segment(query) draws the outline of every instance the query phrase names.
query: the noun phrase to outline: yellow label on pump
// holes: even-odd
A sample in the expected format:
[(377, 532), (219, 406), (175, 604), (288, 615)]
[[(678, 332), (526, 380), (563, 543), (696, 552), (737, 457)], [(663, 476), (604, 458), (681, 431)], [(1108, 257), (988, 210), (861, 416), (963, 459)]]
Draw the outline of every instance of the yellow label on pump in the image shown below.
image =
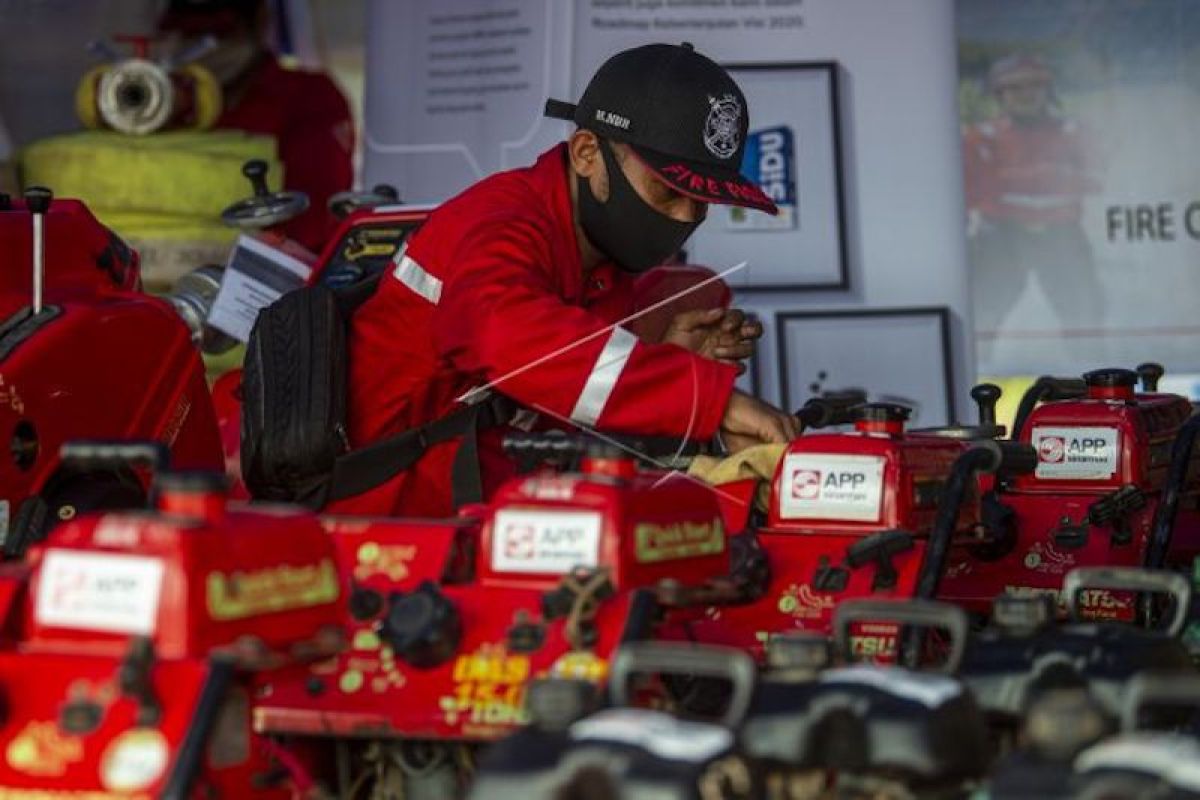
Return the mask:
[(325, 559), (315, 564), (285, 565), (249, 572), (236, 571), (231, 573), (211, 572), (206, 578), (208, 611), (213, 620), (222, 621), (240, 619), (256, 615), (315, 606), (336, 601), (340, 593), (338, 576), (333, 560)]
[(635, 556), (640, 563), (648, 563), (722, 553), (725, 546), (725, 534), (720, 518), (715, 518), (710, 522), (679, 522), (663, 524), (641, 523), (635, 527)]
[(5, 753), (7, 764), (14, 769), (27, 774), (40, 777), (60, 777), (65, 774), (69, 765), (83, 759), (83, 743), (80, 737), (60, 732), (58, 725), (55, 721), (34, 721), (27, 724), (8, 744)]

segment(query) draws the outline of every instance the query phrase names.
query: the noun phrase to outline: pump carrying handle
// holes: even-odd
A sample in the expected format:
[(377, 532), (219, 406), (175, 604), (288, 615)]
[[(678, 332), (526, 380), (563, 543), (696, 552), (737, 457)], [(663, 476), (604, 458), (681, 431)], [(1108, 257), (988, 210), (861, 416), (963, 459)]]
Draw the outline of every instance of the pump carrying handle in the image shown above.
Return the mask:
[(636, 674), (667, 674), (681, 676), (698, 676), (728, 680), (733, 686), (728, 706), (721, 722), (728, 727), (737, 727), (744, 719), (750, 707), (755, 687), (757, 670), (754, 660), (741, 649), (673, 642), (630, 642), (618, 648), (611, 662), (609, 691), (613, 706), (629, 706), (631, 701), (629, 686), (631, 677)]
[(866, 392), (857, 390), (811, 398), (794, 414), (805, 428), (816, 429), (853, 423), (859, 418), (859, 410), (867, 401)]
[(1124, 702), (1121, 713), (1121, 728), (1125, 731), (1139, 730), (1139, 720), (1143, 711), (1152, 706), (1189, 707), (1200, 714), (1200, 675), (1178, 672), (1160, 672), (1149, 671), (1137, 673), (1129, 682), (1124, 693)]
[[(953, 675), (961, 664), (966, 648), (969, 631), (969, 621), (965, 610), (951, 604), (928, 600), (878, 599), (852, 599), (841, 602), (834, 610), (832, 624), (836, 653), (847, 661), (852, 660), (852, 647), (851, 626), (855, 623), (896, 623), (918, 631), (944, 630), (950, 635), (950, 652), (945, 662), (940, 666), (939, 671)], [(897, 635), (897, 647), (905, 649), (897, 654), (907, 668), (917, 669), (920, 657), (919, 646), (924, 637)]]
[(1067, 378), (1044, 375), (1036, 380), (1023, 395), (1017, 409), (1011, 435), (1012, 440), (1019, 440), (1029, 416), (1039, 402), (1083, 398), (1087, 392), (1087, 383), (1081, 378)]
[(1155, 570), (1133, 567), (1079, 567), (1068, 572), (1063, 582), (1063, 597), (1070, 618), (1075, 622), (1084, 619), (1079, 599), (1080, 593), (1087, 589), (1097, 589), (1167, 595), (1171, 598), (1173, 605), (1171, 618), (1162, 630), (1168, 636), (1173, 638), (1179, 636), (1187, 622), (1192, 592), (1190, 583), (1184, 575), (1167, 570)]
[(124, 466), (140, 466), (147, 467), (156, 473), (165, 471), (170, 465), (170, 451), (164, 444), (154, 441), (94, 440), (73, 440), (63, 444), (59, 451), (59, 458), (64, 465), (87, 471)]

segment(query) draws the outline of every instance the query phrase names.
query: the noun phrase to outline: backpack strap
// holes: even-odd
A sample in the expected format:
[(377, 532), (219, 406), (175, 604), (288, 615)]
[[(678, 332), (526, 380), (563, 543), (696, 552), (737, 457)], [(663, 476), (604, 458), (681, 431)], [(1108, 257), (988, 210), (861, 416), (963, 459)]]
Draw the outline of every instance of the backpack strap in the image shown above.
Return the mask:
[(455, 458), (452, 473), (453, 500), (456, 508), (466, 503), (481, 502), (483, 498), (482, 479), (479, 458), (478, 432), (509, 423), (515, 411), (515, 403), (502, 395), (493, 394), (486, 399), (454, 411), (439, 419), (340, 456), (335, 462), (327, 487), (319, 505), (353, 496), (374, 488), (413, 466), (432, 446), (461, 437), (462, 441)]

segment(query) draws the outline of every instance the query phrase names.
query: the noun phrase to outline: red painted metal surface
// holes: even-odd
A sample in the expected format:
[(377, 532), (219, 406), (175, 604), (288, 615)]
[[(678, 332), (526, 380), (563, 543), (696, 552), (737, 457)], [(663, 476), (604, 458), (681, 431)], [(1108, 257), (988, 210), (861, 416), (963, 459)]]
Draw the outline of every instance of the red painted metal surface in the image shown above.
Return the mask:
[[(0, 430), (6, 438), (21, 430), (30, 436), (29, 459), (0, 458), (0, 499), (14, 516), (23, 500), (42, 491), (59, 472), (58, 450), (63, 442), (85, 438), (156, 440), (167, 444), (178, 467), (213, 468), (222, 464), (220, 440), (200, 358), (184, 324), (168, 303), (141, 293), (137, 258), (77, 200), (54, 200), (45, 218), (45, 305), (58, 311), (27, 337), (9, 335), (2, 340), (12, 346), (0, 362)], [(0, 211), (0, 251), (6, 255), (0, 284), (0, 313), (7, 321), (29, 306), (31, 295), (32, 219), (19, 200), (10, 211)]]
[[(953, 552), (941, 590), (942, 597), (986, 614), (994, 597), (1002, 593), (1059, 593), (1066, 572), (1081, 566), (1141, 566), (1154, 517), (1166, 480), (1172, 445), (1182, 425), (1192, 413), (1191, 404), (1183, 397), (1167, 394), (1120, 394), (1121, 387), (1093, 387), (1086, 398), (1045, 403), (1032, 412), (1020, 438), (1039, 450), (1038, 470), (1033, 474), (1016, 477), (1000, 488), (999, 499), (1015, 513), (1016, 542), (1010, 551), (1002, 555), (985, 557), (965, 547)], [(1168, 563), (1189, 564), (1200, 551), (1200, 514), (1196, 509), (1198, 451), (1193, 457), (1192, 475), (1176, 523)], [(1145, 494), (1145, 506), (1127, 515), (1128, 542), (1122, 542), (1111, 524), (1087, 523), (1089, 506), (1118, 490), (1132, 485)], [(1133, 611), (1128, 599), (1099, 591), (1089, 593), (1088, 612), (1099, 617), (1130, 616)], [(1082, 544), (1072, 547), (1054, 535), (1066, 526), (1073, 526), (1087, 532)], [(1098, 442), (1116, 437), (1115, 448), (1099, 447)]]
[(158, 797), (173, 789), (179, 797), (246, 796), (293, 798), (293, 787), (307, 784), (323, 762), (304, 753), (281, 775), (271, 744), (251, 733), (253, 698), (273, 681), (304, 673), (309, 662), (339, 648), (345, 594), (336, 568), (333, 544), (316, 517), (294, 510), (227, 507), (223, 496), (203, 487), (165, 486), (159, 511), (86, 516), (61, 527), (31, 553), (29, 562), (0, 576), (0, 595), (9, 623), (0, 661), (0, 682), (5, 700), (0, 722), (0, 791), (6, 797), (42, 797), (36, 792), (52, 789), (55, 797)]
[[(601, 683), (611, 653), (624, 636), (678, 635), (677, 625), (636, 611), (635, 592), (671, 580), (676, 595), (707, 588), (729, 576), (729, 545), (713, 492), (686, 479), (640, 474), (621, 479), (604, 474), (542, 474), (519, 479), (502, 489), (481, 515), (449, 520), (328, 520), (326, 525), (337, 548), (345, 579), (362, 595), (373, 595), (378, 601), (358, 607), (374, 611), (350, 618), (350, 649), (336, 658), (313, 666), (309, 677), (276, 683), (254, 711), (257, 729), (268, 732), (486, 741), (507, 732), (524, 720), (523, 697), (528, 680), (547, 675), (574, 676)], [(430, 580), (457, 610), (462, 638), (439, 664), (422, 667), (407, 663), (380, 626), (396, 600)], [(562, 591), (571, 579), (605, 589), (595, 593)], [(556, 606), (547, 600), (557, 593), (567, 601)]]

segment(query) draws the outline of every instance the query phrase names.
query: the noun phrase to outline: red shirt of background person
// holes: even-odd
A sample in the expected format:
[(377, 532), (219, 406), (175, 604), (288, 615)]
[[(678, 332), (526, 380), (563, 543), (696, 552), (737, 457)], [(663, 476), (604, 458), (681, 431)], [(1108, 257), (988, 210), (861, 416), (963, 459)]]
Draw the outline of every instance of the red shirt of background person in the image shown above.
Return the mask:
[(284, 188), (306, 192), (310, 201), (309, 210), (283, 227), (283, 232), (318, 253), (338, 222), (326, 208), (330, 195), (351, 188), (353, 177), (354, 126), (347, 101), (331, 79), (324, 73), (284, 69), (264, 46), (268, 15), (265, 0), (170, 0), (158, 26), (162, 33), (179, 35), (181, 48), (209, 34), (217, 38), (217, 47), (199, 60), (222, 83), (224, 109), (216, 127), (237, 130), (274, 137), (284, 169)]
[(1081, 217), (1083, 195), (1098, 190), (1098, 182), (1089, 174), (1086, 148), (1078, 123), (1053, 114), (1053, 74), (1041, 58), (1020, 53), (997, 61), (989, 72), (989, 83), (1003, 114), (968, 128), (964, 135), (964, 159), (966, 196), (973, 231), (985, 223), (1011, 223), (1031, 228), (1078, 223)]
[[(652, 45), (615, 55), (593, 78), (578, 106), (551, 104), (556, 114), (580, 126), (568, 141), (544, 153), (533, 166), (489, 177), (440, 206), (394, 259), (394, 267), (352, 319), (349, 346), (349, 434), (355, 448), (446, 416), (472, 390), (486, 386), (503, 393), (554, 426), (572, 424), (601, 431), (707, 439), (720, 430), (732, 446), (786, 440), (798, 433), (797, 420), (733, 388), (737, 360), (747, 357), (762, 329), (737, 311), (708, 307), (681, 311), (663, 331), (641, 329), (625, 318), (665, 295), (670, 273), (654, 267), (671, 257), (704, 218), (710, 201), (775, 211), (761, 190), (738, 174), (748, 123), (744, 96), (724, 70), (686, 46)], [(452, 511), (451, 469), (458, 441), (432, 446), (414, 467), (373, 490), (329, 506), (332, 512), (444, 515)], [(480, 453), (485, 496), (512, 472), (498, 447), (503, 427), (481, 436)]]

